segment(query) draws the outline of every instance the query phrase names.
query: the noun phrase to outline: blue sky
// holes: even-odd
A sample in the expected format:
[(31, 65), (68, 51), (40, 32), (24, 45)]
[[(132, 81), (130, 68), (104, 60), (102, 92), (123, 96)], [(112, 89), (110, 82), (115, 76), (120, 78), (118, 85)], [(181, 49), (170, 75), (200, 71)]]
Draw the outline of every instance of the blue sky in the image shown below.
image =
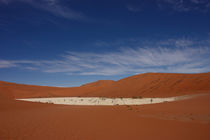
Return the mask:
[(5, 81), (29, 84), (55, 86), (76, 86), (101, 79), (107, 79), (118, 80), (125, 77), (141, 73), (150, 72), (189, 73), (210, 72), (210, 0), (99, 0), (0, 0), (0, 80)]

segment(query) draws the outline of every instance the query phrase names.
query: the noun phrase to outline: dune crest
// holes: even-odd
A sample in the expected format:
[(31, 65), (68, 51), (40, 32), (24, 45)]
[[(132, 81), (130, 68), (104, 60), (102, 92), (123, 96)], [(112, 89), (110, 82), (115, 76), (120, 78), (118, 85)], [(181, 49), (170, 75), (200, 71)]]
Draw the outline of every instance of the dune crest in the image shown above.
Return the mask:
[(144, 73), (146, 74), (141, 74), (125, 78), (118, 81), (106, 80), (101, 80), (91, 83), (85, 84), (79, 87), (68, 87), (64, 88), (58, 87), (38, 86), (30, 85), (18, 84), (0, 81), (0, 97), (4, 99), (7, 98), (19, 98), (52, 97), (71, 97), (75, 96), (92, 97), (136, 97), (140, 96), (143, 97), (168, 97), (184, 95), (193, 94), (206, 93), (210, 93), (210, 73), (192, 74), (185, 74), (163, 73)]

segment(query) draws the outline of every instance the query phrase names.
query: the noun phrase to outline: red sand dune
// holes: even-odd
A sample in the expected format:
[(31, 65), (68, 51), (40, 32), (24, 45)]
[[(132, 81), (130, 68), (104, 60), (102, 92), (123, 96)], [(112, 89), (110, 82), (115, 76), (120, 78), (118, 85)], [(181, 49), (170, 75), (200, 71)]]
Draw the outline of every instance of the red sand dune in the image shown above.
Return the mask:
[(84, 94), (93, 93), (97, 90), (99, 90), (111, 84), (110, 80), (100, 80), (100, 81), (92, 83), (86, 84), (80, 87), (63, 88), (57, 87), (38, 86), (30, 85), (18, 84), (0, 81), (0, 97), (13, 98), (23, 98), (42, 97), (49, 97), (68, 96), (80, 96)]
[(118, 96), (127, 97), (137, 96), (148, 97), (164, 97), (177, 96), (186, 94), (190, 94), (203, 93), (210, 92), (210, 73), (194, 74), (179, 74), (159, 73), (145, 73), (147, 74), (142, 74), (133, 76), (117, 81), (113, 84), (108, 87), (110, 88), (104, 88), (103, 90), (97, 91), (97, 94), (103, 96), (115, 96), (120, 97)]
[[(146, 140), (189, 140), (210, 140), (210, 134), (210, 73), (196, 74), (174, 74), (152, 73), (148, 73), (130, 77), (117, 81), (99, 81), (87, 84), (80, 87), (68, 88), (63, 88), (25, 85), (5, 82), (0, 82), (0, 140), (44, 140), (48, 139), (53, 140), (110, 140), (129, 140), (127, 139), (137, 140), (141, 139)], [(127, 97), (137, 96), (152, 97), (164, 97), (188, 94), (199, 94), (202, 93), (208, 93), (205, 95), (197, 96), (194, 98), (173, 102), (139, 106), (71, 106), (47, 104), (17, 101), (13, 98), (41, 97), (64, 96), (88, 96)]]
[[(210, 73), (192, 74), (180, 74), (158, 73), (147, 73), (143, 74), (137, 75), (122, 79), (118, 81), (104, 80), (96, 81), (98, 82), (89, 83), (79, 87), (65, 88), (54, 87), (40, 86), (36, 86), (19, 84), (3, 82), (0, 82), (0, 95), (9, 98), (20, 98), (41, 97), (47, 97), (70, 96), (94, 96), (117, 97), (131, 97), (135, 96), (150, 97), (164, 97), (177, 96), (181, 95), (190, 94), (205, 93), (210, 92)], [(1, 95), (5, 93), (7, 95)]]

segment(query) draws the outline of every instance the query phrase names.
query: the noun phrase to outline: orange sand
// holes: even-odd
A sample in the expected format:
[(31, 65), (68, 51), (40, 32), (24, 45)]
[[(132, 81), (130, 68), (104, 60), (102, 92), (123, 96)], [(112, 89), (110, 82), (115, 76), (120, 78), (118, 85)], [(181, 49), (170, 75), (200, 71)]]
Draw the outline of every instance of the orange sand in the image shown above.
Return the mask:
[[(43, 140), (47, 139), (56, 140), (109, 140), (137, 140), (141, 139), (146, 140), (161, 140), (165, 139), (176, 140), (202, 140), (206, 140), (210, 139), (210, 88), (209, 84), (210, 78), (210, 73), (200, 74), (165, 74), (153, 73), (151, 74), (144, 74), (131, 77), (114, 82), (112, 81), (102, 81), (85, 85), (80, 87), (72, 88), (61, 88), (34, 86), (30, 86), (1, 82), (0, 85), (0, 140)], [(93, 96), (97, 95), (114, 97), (121, 96), (156, 96), (162, 97), (187, 94), (194, 94), (196, 93), (207, 93), (206, 95), (202, 95), (191, 99), (174, 102), (158, 104), (138, 106), (78, 106), (69, 106), (15, 101), (14, 98), (61, 96), (80, 96), (84, 95), (89, 96)]]
[[(0, 114), (0, 139), (3, 140), (36, 140), (38, 139), (43, 140), (47, 139), (56, 140), (64, 139), (79, 140), (108, 140), (106, 139), (115, 140), (125, 140), (129, 139), (136, 140), (142, 139), (147, 140), (154, 140), (152, 139), (160, 140), (165, 139), (178, 140), (184, 140), (188, 139), (195, 140), (208, 140), (210, 137), (210, 120), (205, 117), (210, 115), (209, 107), (210, 105), (209, 98), (210, 100), (210, 94), (208, 98), (204, 96), (193, 99), (171, 103), (165, 103), (157, 105), (133, 106), (96, 107), (72, 106), (55, 105), (23, 102), (17, 101), (1, 103)], [(201, 118), (196, 118), (197, 116), (201, 116)]]
[[(0, 94), (7, 94), (7, 98), (18, 98), (41, 97), (50, 97), (83, 96), (90, 96), (119, 97), (131, 97), (135, 96), (150, 97), (169, 97), (183, 95), (187, 94), (206, 93), (210, 91), (210, 73), (194, 74), (179, 74), (157, 73), (145, 73), (147, 74), (142, 74), (129, 77), (118, 81), (104, 80), (99, 81), (92, 83), (87, 84), (80, 87), (64, 88), (53, 87), (41, 86), (36, 86), (19, 84), (3, 82), (0, 82)], [(6, 95), (0, 95), (1, 97)]]

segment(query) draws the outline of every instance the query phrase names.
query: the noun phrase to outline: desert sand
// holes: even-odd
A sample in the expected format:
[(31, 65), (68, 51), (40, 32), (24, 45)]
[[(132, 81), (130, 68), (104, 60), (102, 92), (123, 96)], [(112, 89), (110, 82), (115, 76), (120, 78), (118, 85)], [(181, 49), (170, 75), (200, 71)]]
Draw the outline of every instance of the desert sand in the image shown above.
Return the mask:
[(118, 81), (102, 80), (80, 86), (81, 87), (74, 87), (66, 88), (56, 87), (38, 86), (18, 84), (5, 82), (0, 82), (0, 91), (7, 91), (3, 94), (7, 94), (8, 98), (23, 98), (56, 97), (75, 97), (79, 96), (84, 97), (131, 97), (135, 96), (148, 97), (169, 97), (186, 95), (190, 94), (194, 94), (205, 93), (210, 91), (210, 73), (192, 74), (183, 74), (161, 73), (144, 73), (146, 74), (141, 74), (122, 79)]
[[(196, 74), (174, 74), (152, 73), (148, 73), (130, 77), (117, 81), (100, 81), (73, 88), (64, 88), (48, 87), (25, 85), (21, 85), (13, 83), (1, 82), (0, 85), (0, 139), (5, 140), (28, 140), (47, 139), (58, 140), (62, 139), (81, 140), (113, 140), (125, 140), (129, 139), (136, 140), (142, 139), (147, 140), (177, 139), (184, 140), (188, 139), (195, 140), (210, 140), (210, 73)], [(188, 95), (193, 95), (197, 94), (201, 95), (193, 98), (171, 102), (138, 106), (133, 106), (129, 105), (123, 106), (82, 106), (60, 105), (19, 101), (15, 99), (23, 98), (58, 97), (127, 97), (132, 98), (133, 96), (152, 97), (168, 97)]]

